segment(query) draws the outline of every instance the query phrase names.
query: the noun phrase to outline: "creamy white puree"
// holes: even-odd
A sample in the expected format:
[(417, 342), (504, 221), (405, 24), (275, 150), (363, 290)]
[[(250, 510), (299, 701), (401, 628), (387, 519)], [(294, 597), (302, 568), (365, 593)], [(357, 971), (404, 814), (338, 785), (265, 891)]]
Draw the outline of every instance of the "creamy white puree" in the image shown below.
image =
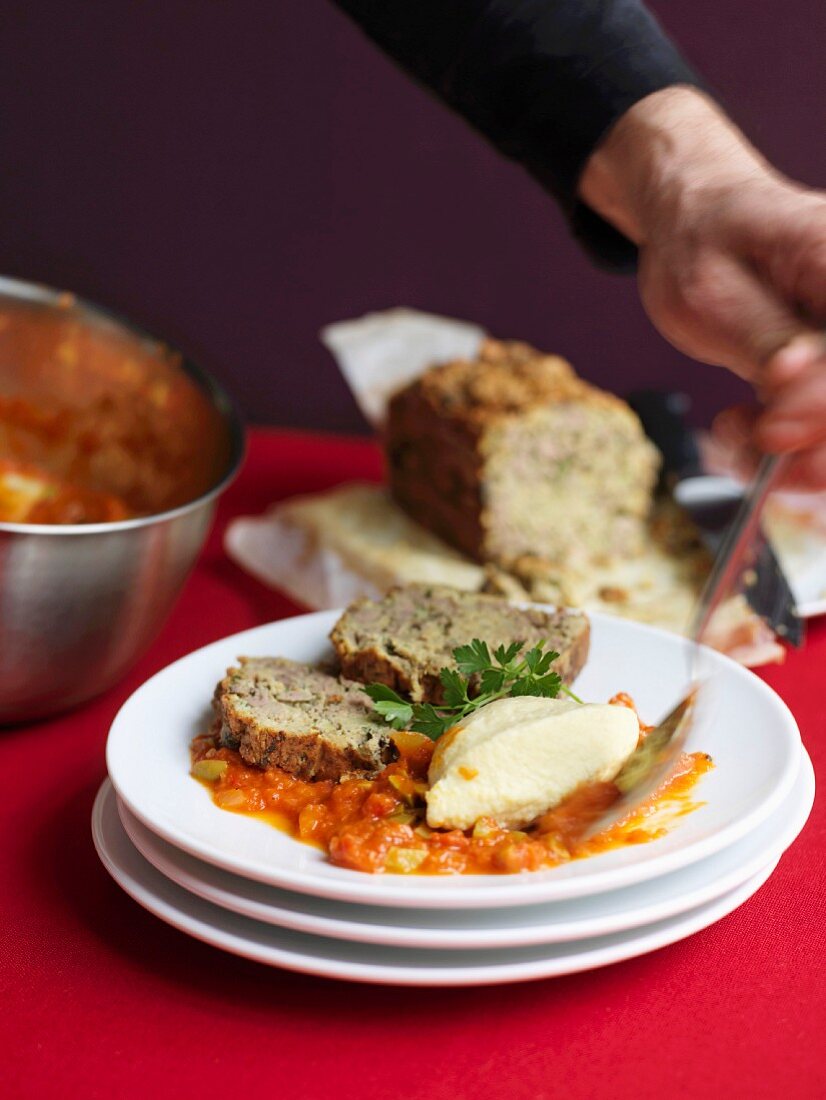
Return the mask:
[(432, 827), (468, 829), (481, 817), (490, 817), (505, 825), (522, 826), (556, 805), (582, 783), (612, 780), (637, 744), (639, 731), (636, 715), (627, 707), (604, 704), (580, 704), (568, 698), (517, 697), (498, 700), (480, 709), (439, 740), (429, 770), (430, 789), (427, 794), (427, 823)]

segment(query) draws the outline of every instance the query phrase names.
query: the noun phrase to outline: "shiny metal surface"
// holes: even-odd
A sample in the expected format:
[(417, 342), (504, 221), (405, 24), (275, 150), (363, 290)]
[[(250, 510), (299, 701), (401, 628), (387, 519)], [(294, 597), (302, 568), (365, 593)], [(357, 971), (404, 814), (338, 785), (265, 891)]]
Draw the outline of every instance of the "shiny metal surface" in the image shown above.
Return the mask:
[(586, 831), (585, 838), (606, 830), (626, 817), (631, 810), (641, 805), (654, 795), (671, 773), (684, 744), (691, 723), (697, 692), (695, 687), (686, 695), (657, 726), (651, 729), (643, 740), (625, 762), (613, 782), (620, 793), (619, 799), (596, 821)]
[[(797, 611), (794, 595), (762, 526), (758, 525), (754, 530), (750, 582), (743, 586), (743, 594), (753, 610), (764, 618), (775, 633), (799, 649), (805, 638), (804, 624)], [(674, 497), (698, 528), (706, 546), (716, 557), (723, 543), (727, 530), (736, 519), (747, 489), (728, 478), (705, 475), (700, 475), (680, 481), (674, 488)]]
[(741, 501), (734, 519), (727, 527), (711, 571), (700, 597), (691, 630), (691, 636), (697, 642), (703, 642), (707, 627), (720, 604), (732, 594), (746, 569), (753, 566), (759, 547), (759, 525), (763, 507), (771, 491), (776, 487), (787, 467), (787, 456), (763, 455), (753, 483)]
[(739, 504), (735, 518), (727, 527), (711, 572), (699, 600), (691, 630), (690, 669), (691, 687), (686, 695), (646, 737), (625, 763), (614, 781), (622, 796), (587, 830), (586, 837), (605, 830), (628, 814), (633, 807), (641, 806), (657, 789), (673, 769), (684, 746), (702, 683), (699, 673), (700, 647), (704, 640), (706, 630), (716, 610), (736, 589), (745, 568), (752, 563), (749, 555), (754, 551), (761, 513), (767, 498), (783, 476), (787, 458), (767, 454), (761, 461), (752, 485)]
[[(691, 401), (684, 394), (641, 389), (629, 395), (629, 403), (640, 418), (645, 431), (661, 453), (663, 460), (661, 483), (693, 521), (710, 553), (716, 558), (727, 529), (735, 520), (746, 489), (732, 478), (708, 474), (704, 470), (698, 441), (686, 418)], [(755, 532), (755, 550), (753, 564), (754, 583), (744, 588), (744, 595), (755, 612), (764, 617), (772, 629), (792, 645), (801, 646), (805, 630), (797, 611), (794, 596), (771, 545), (761, 528)]]
[(56, 411), (70, 429), (61, 438), (19, 430), (0, 419), (0, 456), (24, 457), (62, 475), (82, 473), (88, 485), (122, 495), (137, 516), (117, 523), (77, 525), (0, 524), (0, 724), (22, 722), (70, 707), (112, 686), (145, 649), (162, 626), (205, 540), (217, 497), (236, 473), (243, 455), (243, 427), (228, 398), (206, 374), (142, 332), (102, 310), (67, 295), (15, 280), (0, 279), (0, 400), (24, 399)]

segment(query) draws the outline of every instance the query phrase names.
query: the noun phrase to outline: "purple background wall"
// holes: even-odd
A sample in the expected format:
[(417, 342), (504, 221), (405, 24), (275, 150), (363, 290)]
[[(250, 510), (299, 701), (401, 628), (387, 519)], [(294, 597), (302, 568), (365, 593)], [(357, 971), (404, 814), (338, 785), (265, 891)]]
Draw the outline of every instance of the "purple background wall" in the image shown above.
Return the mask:
[[(680, 386), (695, 396), (702, 417), (743, 392), (724, 372), (692, 364), (666, 345), (641, 314), (633, 281), (599, 273), (581, 256), (552, 204), (533, 183), (399, 73), (325, 0), (164, 1), (160, 6), (109, 0), (4, 0), (0, 44), (0, 268), (7, 273), (67, 287), (123, 312), (193, 354), (224, 380), (253, 421), (352, 430), (364, 425), (315, 334), (324, 322), (400, 303), (477, 320), (499, 335), (518, 336), (569, 356), (585, 376), (621, 391), (640, 384)], [(813, 184), (826, 185), (826, 144), (824, 138), (826, 3), (816, 0), (657, 0), (652, 5), (749, 134), (784, 170)]]

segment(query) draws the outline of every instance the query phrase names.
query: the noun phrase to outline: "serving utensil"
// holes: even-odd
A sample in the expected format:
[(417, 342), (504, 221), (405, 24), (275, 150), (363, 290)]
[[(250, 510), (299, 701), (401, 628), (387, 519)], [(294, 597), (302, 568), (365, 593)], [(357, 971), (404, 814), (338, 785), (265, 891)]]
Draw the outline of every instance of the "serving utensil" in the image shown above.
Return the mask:
[[(704, 470), (697, 441), (685, 418), (689, 399), (680, 393), (642, 390), (629, 395), (629, 402), (639, 417), (646, 433), (659, 449), (663, 458), (662, 478), (664, 485), (697, 528), (706, 547), (715, 557), (719, 554), (727, 531), (737, 516), (745, 494), (744, 486), (730, 478), (707, 474)], [(794, 596), (774, 551), (762, 528), (758, 525), (754, 532), (755, 550), (750, 584), (744, 588), (744, 596), (754, 611), (766, 620), (771, 628), (794, 647), (803, 644), (804, 625), (798, 614)]]
[(744, 495), (734, 519), (727, 530), (700, 598), (691, 631), (691, 637), (697, 643), (701, 642), (712, 617), (722, 601), (730, 594), (739, 578), (743, 577), (746, 590), (754, 586), (754, 567), (764, 545), (760, 532), (760, 517), (766, 500), (783, 475), (788, 461), (786, 456), (765, 455), (760, 462), (754, 481), (748, 493)]
[(783, 474), (787, 459), (769, 454), (761, 460), (754, 482), (742, 501), (736, 516), (726, 533), (699, 601), (690, 632), (690, 688), (687, 694), (646, 736), (627, 760), (614, 781), (621, 796), (601, 818), (592, 824), (583, 839), (604, 831), (627, 816), (632, 809), (642, 804), (655, 793), (673, 769), (682, 750), (690, 727), (699, 688), (698, 662), (702, 640), (716, 610), (731, 593), (740, 579), (753, 565), (753, 560), (760, 547), (755, 540), (762, 509), (769, 494)]

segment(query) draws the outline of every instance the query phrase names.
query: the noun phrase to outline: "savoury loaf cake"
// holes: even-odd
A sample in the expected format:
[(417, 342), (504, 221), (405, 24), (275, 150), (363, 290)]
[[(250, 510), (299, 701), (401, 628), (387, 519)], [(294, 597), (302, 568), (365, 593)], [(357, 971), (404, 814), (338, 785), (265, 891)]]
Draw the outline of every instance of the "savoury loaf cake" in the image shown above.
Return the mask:
[(534, 555), (560, 565), (633, 555), (641, 549), (660, 458), (633, 412), (622, 400), (581, 380), (565, 360), (538, 352), (525, 344), (486, 340), (475, 360), (457, 360), (433, 368), (393, 396), (389, 404), (385, 440), (391, 493), (412, 518), (476, 560), (495, 562), (505, 567), (525, 555)]
[(360, 599), (349, 607), (334, 626), (331, 637), (344, 676), (366, 683), (381, 682), (417, 701), (442, 702), (441, 668), (456, 666), (452, 650), (478, 637), (492, 648), (519, 640), (530, 647), (541, 641), (561, 654), (553, 668), (570, 684), (585, 664), (589, 647), (589, 621), (583, 613), (568, 611), (548, 612), (538, 607), (518, 608), (501, 597), (462, 591), (445, 586), (413, 584), (396, 587), (379, 600)]
[(240, 658), (238, 667), (231, 668), (216, 689), (213, 702), (216, 715), (215, 728), (223, 745), (237, 750), (247, 763), (263, 768), (274, 766), (306, 780), (338, 779), (348, 774), (372, 775), (399, 755), (386, 726), (373, 718), (373, 704), (359, 685), (338, 679), (312, 667), (282, 658)]

